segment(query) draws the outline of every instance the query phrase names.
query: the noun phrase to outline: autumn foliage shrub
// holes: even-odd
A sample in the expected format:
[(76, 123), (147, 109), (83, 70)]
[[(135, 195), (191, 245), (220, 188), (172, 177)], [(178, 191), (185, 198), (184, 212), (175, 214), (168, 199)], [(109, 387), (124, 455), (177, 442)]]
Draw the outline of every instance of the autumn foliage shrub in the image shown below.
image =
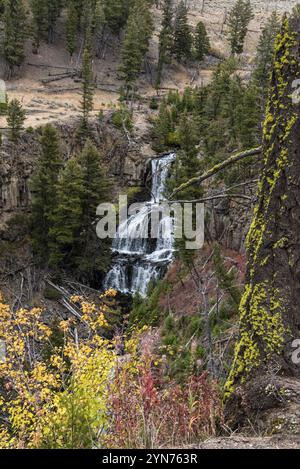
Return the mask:
[(118, 370), (116, 376), (113, 388), (112, 403), (112, 419), (110, 431), (106, 444), (113, 448), (152, 448), (175, 447), (197, 443), (204, 438), (216, 434), (218, 426), (223, 423), (222, 406), (217, 386), (209, 377), (207, 373), (197, 376), (190, 376), (184, 386), (170, 381), (167, 385), (153, 368), (151, 356), (143, 357), (135, 370), (130, 366), (125, 366)]
[[(74, 297), (72, 302), (80, 307), (79, 319), (73, 318), (60, 322), (59, 327), (63, 336), (62, 346), (53, 346), (51, 339), (53, 330), (43, 322), (43, 311), (37, 307), (31, 310), (22, 309), (14, 311), (4, 303), (0, 293), (0, 338), (5, 345), (5, 358), (0, 363), (0, 442), (0, 448), (84, 448), (97, 447), (106, 428), (108, 411), (108, 385), (116, 359), (113, 343), (102, 338), (99, 332), (107, 325), (105, 315), (108, 311), (105, 300), (100, 308), (85, 301), (80, 297)], [(85, 339), (79, 339), (77, 331), (79, 325), (85, 329)], [(46, 359), (43, 351), (45, 347), (52, 349), (51, 357)], [(111, 296), (114, 292), (107, 292), (106, 297)]]
[[(162, 376), (160, 364), (148, 349), (142, 354), (140, 350), (141, 339), (147, 327), (133, 332), (129, 338), (118, 338), (109, 341), (101, 336), (108, 325), (106, 317), (110, 312), (110, 305), (115, 292), (109, 290), (101, 299), (100, 305), (91, 304), (82, 297), (73, 297), (71, 301), (81, 313), (59, 323), (61, 339), (58, 343), (53, 340), (53, 329), (43, 321), (43, 311), (38, 308), (14, 311), (0, 299), (0, 339), (5, 347), (5, 359), (0, 359), (0, 448), (69, 448), (155, 448), (177, 446), (193, 443), (206, 436), (215, 434), (218, 422), (222, 422), (222, 409), (217, 387), (205, 373), (200, 376), (190, 376), (184, 386), (166, 381)], [(119, 356), (117, 350), (120, 339), (124, 344), (125, 355)], [(45, 346), (50, 353), (44, 354)], [(84, 333), (79, 336), (79, 327)]]

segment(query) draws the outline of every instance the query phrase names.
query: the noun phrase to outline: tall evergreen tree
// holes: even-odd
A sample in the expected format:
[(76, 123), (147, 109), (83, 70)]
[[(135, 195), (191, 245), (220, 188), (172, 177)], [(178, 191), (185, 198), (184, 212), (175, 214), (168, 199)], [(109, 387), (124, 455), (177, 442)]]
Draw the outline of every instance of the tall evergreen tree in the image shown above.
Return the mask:
[(188, 16), (187, 18), (188, 11), (184, 1), (182, 0), (177, 7), (174, 25), (174, 34), (173, 53), (175, 57), (178, 61), (182, 61), (182, 59), (187, 59), (191, 57), (192, 45), (193, 40), (190, 27), (188, 23)]
[(81, 154), (78, 157), (78, 161), (82, 169), (83, 177), (83, 196), (82, 200), (83, 210), (83, 215), (82, 222), (84, 230), (88, 231), (91, 227), (92, 222), (95, 220), (97, 206), (102, 202), (107, 200), (109, 196), (109, 190), (111, 186), (109, 178), (107, 178), (102, 159), (102, 157), (93, 143), (88, 139)]
[(37, 54), (39, 49), (41, 40), (45, 37), (45, 33), (47, 29), (47, 23), (46, 19), (47, 15), (47, 5), (46, 0), (30, 0), (31, 12), (32, 12), (33, 20), (32, 30), (33, 36), (33, 52)]
[(104, 8), (105, 16), (107, 23), (109, 27), (113, 33), (119, 33), (121, 29), (125, 26), (129, 13), (130, 8), (134, 4), (134, 0), (104, 0)]
[(76, 48), (77, 40), (78, 18), (78, 15), (77, 10), (75, 4), (72, 0), (69, 0), (68, 5), (67, 12), (66, 33), (67, 49), (69, 53), (71, 58), (72, 58)]
[(163, 12), (162, 27), (159, 38), (159, 57), (157, 71), (156, 86), (158, 89), (161, 83), (163, 69), (166, 64), (170, 63), (172, 53), (173, 37), (173, 26), (172, 22), (173, 18), (172, 0), (164, 0), (163, 8)]
[(105, 171), (101, 156), (91, 141), (88, 139), (81, 154), (71, 159), (62, 173), (58, 185), (58, 204), (54, 213), (51, 234), (51, 265), (63, 265), (67, 268), (74, 269), (79, 276), (89, 279), (93, 276), (93, 272), (104, 270), (109, 259), (109, 254), (104, 243), (97, 238), (96, 231), (96, 209), (101, 202), (108, 202), (110, 195), (111, 183)]
[(20, 67), (24, 61), (25, 57), (24, 45), (26, 33), (25, 29), (26, 27), (26, 21), (24, 5), (22, 0), (7, 0), (5, 4), (5, 11), (4, 15), (5, 23), (4, 50), (4, 55), (9, 68), (8, 78), (12, 77), (15, 67)]
[(59, 141), (59, 137), (55, 128), (48, 123), (44, 128), (40, 142), (41, 144), (41, 152), (37, 168), (31, 181), (32, 201), (32, 226), (31, 230), (33, 249), (37, 257), (44, 261), (48, 260), (49, 251), (51, 239), (50, 234), (53, 219), (53, 215), (57, 205), (57, 189), (58, 175), (62, 164)]
[(94, 37), (95, 47), (96, 57), (100, 57), (101, 44), (103, 39), (103, 34), (106, 21), (103, 0), (97, 0), (96, 2), (94, 20)]
[(84, 1), (86, 0), (69, 0), (69, 1), (73, 2), (74, 5), (76, 9), (78, 21), (78, 30), (80, 30), (84, 7)]
[(57, 205), (52, 214), (52, 225), (50, 229), (50, 258), (49, 256), (50, 265), (55, 267), (66, 263), (72, 256), (74, 252), (78, 255), (76, 252), (78, 240), (80, 238), (83, 212), (82, 206), (83, 184), (83, 172), (77, 157), (71, 157), (68, 161), (64, 169), (60, 175), (57, 186)]
[(48, 40), (49, 43), (53, 43), (54, 39), (55, 26), (58, 18), (59, 18), (64, 2), (63, 0), (46, 0), (46, 24)]
[(80, 257), (76, 259), (77, 268), (82, 275), (89, 277), (91, 272), (96, 271), (105, 272), (109, 264), (110, 260), (109, 246), (107, 242), (99, 240), (96, 233), (96, 220), (97, 222), (96, 212), (98, 205), (103, 202), (107, 202), (111, 197), (111, 180), (108, 176), (103, 163), (102, 156), (90, 140), (88, 140), (82, 152), (78, 158), (79, 163), (82, 169), (83, 179), (82, 206), (83, 215), (81, 233), (79, 244)]
[[(167, 186), (167, 190), (171, 192), (177, 187), (191, 178), (201, 169), (201, 163), (198, 157), (198, 151), (197, 146), (199, 143), (199, 136), (197, 127), (194, 121), (185, 111), (181, 117), (179, 127), (177, 131), (178, 135), (178, 142), (180, 146), (180, 150), (178, 151), (175, 163), (172, 169), (171, 177)], [(186, 239), (184, 235), (182, 239), (177, 239), (175, 244), (177, 255), (182, 261), (186, 265), (190, 267), (195, 253), (193, 250), (186, 249)], [(193, 200), (197, 199), (203, 195), (203, 190), (201, 186), (194, 186), (182, 191), (178, 196), (179, 199), (189, 200)]]
[(92, 42), (93, 28), (95, 9), (95, 0), (85, 0), (84, 4), (83, 5), (82, 26), (84, 37), (84, 47), (89, 49), (91, 53), (92, 51)]
[(229, 15), (228, 28), (228, 39), (231, 49), (231, 54), (240, 54), (243, 52), (245, 39), (247, 34), (248, 28), (249, 23), (254, 16), (253, 11), (250, 0), (237, 0)]
[(89, 48), (85, 48), (83, 56), (82, 71), (82, 100), (81, 104), (82, 110), (82, 130), (87, 133), (88, 125), (88, 120), (90, 112), (93, 110), (94, 85), (91, 53)]
[(195, 53), (195, 57), (198, 61), (202, 61), (204, 59), (205, 55), (207, 55), (210, 49), (210, 43), (205, 26), (203, 22), (199, 22), (196, 27), (195, 35), (194, 40)]
[(148, 49), (153, 26), (150, 9), (150, 4), (148, 0), (135, 0), (134, 6), (131, 9), (126, 28), (125, 37), (122, 48), (122, 64), (119, 71), (121, 71), (126, 84), (126, 95), (128, 98), (129, 91), (132, 90), (134, 84), (139, 75), (144, 57)]
[(257, 81), (257, 85), (260, 87), (262, 99), (262, 106), (263, 108), (267, 97), (267, 93), (269, 86), (270, 76), (273, 59), (274, 51), (274, 43), (277, 35), (280, 31), (280, 20), (275, 11), (267, 21), (263, 29), (258, 43), (255, 67), (254, 75), (254, 79)]
[(254, 81), (251, 81), (244, 90), (243, 97), (242, 101), (240, 105), (241, 108), (239, 124), (239, 131), (238, 136), (241, 143), (242, 148), (246, 149), (251, 148), (259, 145), (261, 136), (261, 109), (259, 101), (259, 96), (261, 91)]
[(154, 147), (157, 152), (161, 152), (169, 149), (170, 143), (170, 136), (173, 135), (175, 129), (171, 113), (167, 104), (165, 100), (164, 100), (161, 105), (159, 109), (159, 114), (155, 122), (153, 130)]
[(26, 118), (26, 114), (20, 102), (16, 98), (8, 103), (7, 108), (7, 123), (9, 128), (9, 132), (10, 140), (15, 143), (19, 138)]
[[(168, 190), (172, 191), (187, 180), (193, 177), (201, 168), (201, 164), (199, 159), (197, 146), (200, 140), (198, 130), (192, 117), (189, 117), (185, 111), (181, 116), (179, 126), (177, 130), (178, 139), (178, 143), (180, 147), (180, 151), (178, 153), (177, 159), (172, 176), (173, 176), (168, 185)], [(202, 195), (202, 188), (195, 186), (189, 188), (180, 194), (180, 198), (185, 199), (195, 199), (201, 195)]]

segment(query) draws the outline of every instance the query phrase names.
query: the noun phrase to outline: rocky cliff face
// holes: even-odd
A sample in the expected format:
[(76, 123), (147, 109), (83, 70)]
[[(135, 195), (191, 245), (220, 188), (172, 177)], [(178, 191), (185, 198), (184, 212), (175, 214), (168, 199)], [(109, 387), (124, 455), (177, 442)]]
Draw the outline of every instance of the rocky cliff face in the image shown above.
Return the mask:
[[(24, 132), (18, 143), (13, 145), (5, 139), (0, 149), (0, 231), (12, 216), (28, 210), (30, 201), (30, 179), (37, 161), (39, 153), (39, 129), (34, 130), (30, 129)], [(119, 186), (140, 184), (143, 178), (144, 165), (142, 165), (134, 145), (130, 145), (124, 134), (106, 122), (101, 124), (94, 123), (92, 133), (93, 139), (98, 148), (106, 157), (106, 161), (110, 174), (114, 176)], [(76, 136), (76, 126), (74, 122), (69, 124), (57, 124), (57, 128), (62, 137), (62, 152), (65, 159), (80, 150)]]

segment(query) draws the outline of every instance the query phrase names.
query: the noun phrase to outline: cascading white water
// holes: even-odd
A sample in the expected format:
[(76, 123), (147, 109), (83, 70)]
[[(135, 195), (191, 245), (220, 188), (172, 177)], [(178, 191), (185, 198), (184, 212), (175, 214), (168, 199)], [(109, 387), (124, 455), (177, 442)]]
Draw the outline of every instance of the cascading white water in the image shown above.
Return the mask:
[(171, 164), (175, 159), (175, 154), (169, 154), (152, 161), (152, 178), (151, 201), (145, 204), (139, 212), (131, 216), (127, 221), (120, 224), (118, 231), (113, 242), (112, 248), (115, 255), (111, 269), (108, 273), (105, 280), (105, 289), (112, 288), (124, 293), (129, 293), (133, 294), (137, 292), (145, 297), (150, 282), (159, 278), (163, 273), (168, 265), (172, 260), (174, 249), (173, 250), (174, 238), (174, 223), (172, 218), (167, 215), (162, 217), (159, 222), (155, 236), (149, 237), (149, 220), (151, 215), (158, 207), (159, 202), (164, 200), (164, 194)]

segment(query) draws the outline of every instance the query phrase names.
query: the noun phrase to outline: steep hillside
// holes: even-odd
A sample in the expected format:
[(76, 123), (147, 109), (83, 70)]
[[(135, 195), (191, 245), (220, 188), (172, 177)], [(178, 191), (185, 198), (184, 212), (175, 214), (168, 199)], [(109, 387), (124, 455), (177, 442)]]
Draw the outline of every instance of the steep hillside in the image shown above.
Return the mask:
[[(38, 55), (32, 53), (31, 41), (27, 41), (26, 50), (26, 62), (22, 67), (18, 77), (6, 83), (10, 98), (20, 98), (27, 112), (26, 126), (37, 126), (49, 121), (66, 121), (78, 113), (80, 106), (80, 85), (77, 80), (68, 78), (51, 82), (51, 76), (78, 68), (81, 58), (82, 50), (80, 46), (71, 61), (65, 47), (65, 15), (58, 20), (54, 43), (50, 45), (42, 43)], [(93, 71), (98, 84), (98, 89), (95, 95), (95, 115), (101, 110), (109, 110), (118, 104), (118, 92), (122, 82), (119, 77), (118, 71), (120, 64), (120, 38), (109, 35), (102, 58), (95, 58), (93, 65)], [(194, 27), (200, 19), (206, 24), (215, 54), (228, 57), (229, 50), (226, 40), (228, 13), (234, 4), (234, 0), (202, 0), (198, 1), (188, 0), (189, 15), (190, 23)], [(245, 47), (243, 73), (247, 76), (262, 26), (272, 11), (277, 11), (281, 14), (290, 10), (297, 4), (297, 0), (257, 1), (252, 1), (255, 13), (255, 17), (250, 24)], [(163, 87), (173, 89), (183, 90), (186, 86), (207, 84), (210, 80), (215, 63), (214, 59), (210, 58), (198, 69), (193, 66), (180, 66), (174, 62), (168, 69), (164, 79)], [(153, 7), (153, 16), (156, 31), (151, 41), (150, 48), (147, 58), (149, 69), (146, 74), (142, 74), (138, 87), (145, 98), (156, 94), (152, 87), (158, 56), (158, 34), (161, 22), (161, 10)], [(0, 77), (5, 78), (5, 64), (0, 58)], [(0, 118), (0, 128), (5, 126), (4, 120)], [(137, 115), (137, 122), (139, 129), (141, 123)], [(174, 6), (180, 1), (176, 0)]]

